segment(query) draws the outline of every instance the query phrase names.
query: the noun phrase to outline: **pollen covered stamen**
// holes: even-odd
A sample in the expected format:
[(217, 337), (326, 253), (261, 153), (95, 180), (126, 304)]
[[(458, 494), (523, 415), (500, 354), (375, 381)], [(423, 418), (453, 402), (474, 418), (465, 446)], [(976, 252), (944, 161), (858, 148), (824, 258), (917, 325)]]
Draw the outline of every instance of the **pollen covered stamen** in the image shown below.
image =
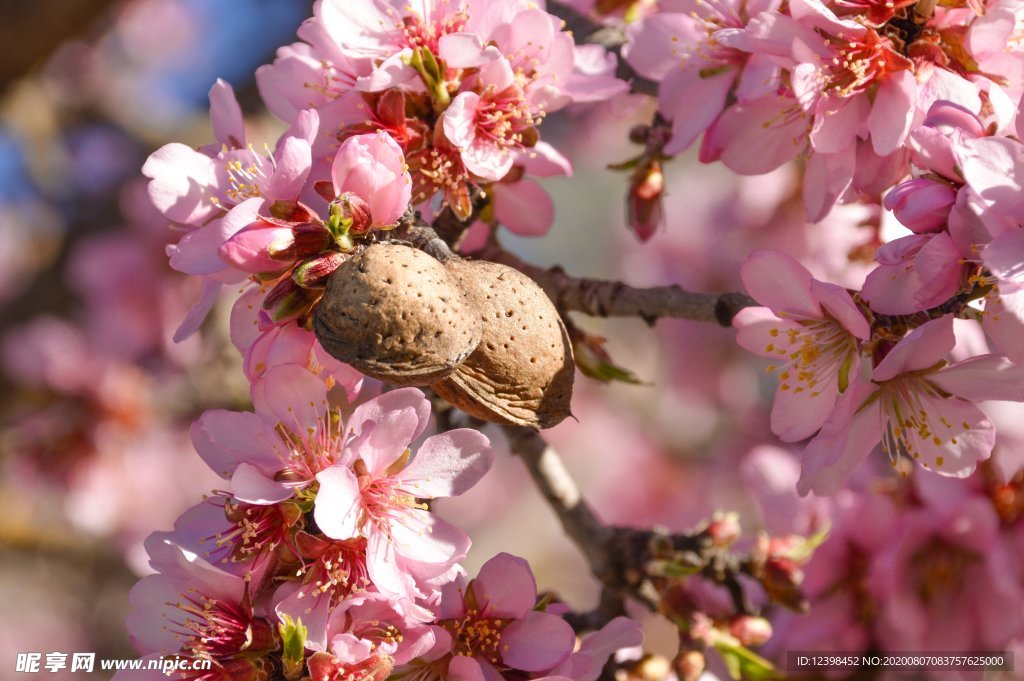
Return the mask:
[(502, 651), (501, 634), (507, 623), (500, 619), (488, 617), (476, 609), (469, 609), (464, 617), (460, 619), (443, 622), (442, 626), (452, 634), (453, 640), (453, 651), (458, 655), (472, 657), (480, 657), (495, 665), (502, 664)]
[(779, 373), (780, 390), (798, 394), (807, 392), (811, 398), (818, 396), (826, 382), (835, 381), (852, 360), (856, 350), (856, 344), (852, 335), (834, 319), (803, 321), (800, 329), (773, 328), (769, 333), (775, 340), (765, 347), (766, 352), (785, 359), (783, 364), (769, 366), (767, 371)]

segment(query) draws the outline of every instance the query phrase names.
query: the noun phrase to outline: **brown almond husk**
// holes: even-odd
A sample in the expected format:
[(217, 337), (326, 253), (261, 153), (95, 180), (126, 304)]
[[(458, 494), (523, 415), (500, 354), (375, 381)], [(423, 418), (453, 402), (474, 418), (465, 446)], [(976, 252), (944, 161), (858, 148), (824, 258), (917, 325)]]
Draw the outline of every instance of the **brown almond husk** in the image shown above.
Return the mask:
[(440, 262), (419, 250), (401, 244), (379, 243), (368, 247), (339, 266), (330, 277), (322, 300), (314, 315), (314, 330), (321, 344), (329, 354), (371, 377), (400, 386), (423, 386), (434, 382), (453, 372), (478, 346), (482, 333), (482, 323), (466, 292)]
[(468, 414), (495, 423), (527, 426), (540, 429), (552, 427), (571, 415), (570, 404), (575, 372), (571, 342), (557, 310), (542, 289), (531, 279), (517, 270), (500, 264), (484, 261), (453, 260), (445, 264), (467, 292), (478, 311), (483, 327), (483, 337), (478, 347), (455, 372), (432, 386), (436, 393)]

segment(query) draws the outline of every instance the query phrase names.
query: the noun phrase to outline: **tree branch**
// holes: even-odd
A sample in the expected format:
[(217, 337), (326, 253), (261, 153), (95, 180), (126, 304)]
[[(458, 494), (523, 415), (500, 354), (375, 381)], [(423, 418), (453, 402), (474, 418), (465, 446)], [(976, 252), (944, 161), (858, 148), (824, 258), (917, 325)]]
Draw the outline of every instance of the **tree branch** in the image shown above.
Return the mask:
[(482, 258), (510, 266), (528, 275), (542, 287), (559, 309), (582, 312), (591, 316), (606, 317), (639, 317), (652, 324), (659, 318), (664, 317), (716, 323), (730, 327), (733, 318), (742, 308), (758, 305), (755, 301), (741, 293), (710, 294), (690, 292), (677, 285), (642, 288), (635, 287), (616, 281), (572, 277), (559, 267), (547, 269), (523, 261), (492, 242), (481, 254)]
[(746, 613), (752, 611), (739, 579), (740, 574), (747, 572), (748, 561), (715, 544), (707, 529), (688, 534), (674, 534), (604, 525), (585, 500), (556, 451), (547, 444), (537, 431), (523, 427), (504, 426), (503, 430), (511, 449), (524, 463), (538, 489), (557, 516), (564, 530), (585, 556), (593, 574), (603, 584), (601, 603), (593, 612), (576, 615), (577, 623), (583, 628), (597, 628), (624, 611), (623, 600), (630, 596), (646, 603), (653, 610), (659, 610), (658, 587), (651, 588), (652, 581), (666, 577), (651, 569), (658, 562), (671, 561), (686, 568), (688, 574), (700, 575), (726, 587), (733, 599), (737, 612)]

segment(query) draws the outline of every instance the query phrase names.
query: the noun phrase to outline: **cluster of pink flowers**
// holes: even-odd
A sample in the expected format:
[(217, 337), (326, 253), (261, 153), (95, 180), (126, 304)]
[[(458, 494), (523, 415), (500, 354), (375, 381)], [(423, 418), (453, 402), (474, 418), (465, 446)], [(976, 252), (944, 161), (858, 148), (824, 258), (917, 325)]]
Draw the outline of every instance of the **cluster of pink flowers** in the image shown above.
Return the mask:
[(142, 579), (132, 591), (129, 631), (141, 654), (212, 661), (213, 669), (188, 679), (261, 679), (275, 669), (292, 679), (307, 673), (311, 679), (384, 678), (395, 674), (435, 679), (500, 678), (503, 671), (527, 677), (554, 676), (593, 681), (608, 654), (619, 647), (638, 644), (639, 627), (615, 620), (599, 654), (586, 646), (577, 651), (574, 630), (559, 616), (564, 608), (539, 602), (536, 584), (526, 561), (503, 553), (486, 562), (476, 579), (468, 581), (460, 564), (470, 545), (466, 534), (429, 511), (429, 500), (463, 494), (489, 470), (494, 456), (487, 438), (475, 430), (459, 429), (421, 438), (429, 424), (430, 404), (417, 388), (396, 389), (364, 402), (347, 414), (329, 406), (325, 384), (302, 365), (279, 365), (252, 384), (253, 412), (208, 411), (193, 426), (191, 440), (202, 458), (225, 485), (181, 516), (172, 531), (155, 533), (145, 543), (154, 574)]
[(1023, 54), (1014, 33), (1020, 10), (1016, 2), (962, 3), (798, 0), (794, 2), (683, 1), (660, 4), (661, 11), (629, 27), (628, 61), (642, 75), (660, 82), (659, 107), (674, 126), (665, 153), (680, 153), (704, 134), (699, 156), (706, 162), (720, 160), (739, 174), (763, 174), (802, 154), (808, 160), (803, 193), (808, 214), (814, 222), (824, 217), (836, 202), (880, 194), (907, 174), (915, 151), (915, 133), (937, 101), (951, 102), (972, 114), (991, 118), (990, 134), (1012, 131), (1016, 104), (1024, 90), (1019, 64)]
[(167, 250), (174, 269), (203, 278), (202, 295), (175, 336), (182, 340), (196, 330), (212, 308), (224, 285), (244, 284), (232, 317), (232, 339), (246, 358), (246, 374), (253, 381), (282, 356), (291, 361), (304, 352), (309, 369), (349, 386), (358, 379), (321, 352), (309, 333), (311, 316), (329, 276), (367, 233), (392, 228), (412, 204), (428, 214), (446, 207), (465, 220), (473, 213), (473, 191), (490, 197), (490, 219), (520, 234), (541, 235), (551, 227), (555, 210), (545, 191), (523, 173), (541, 177), (571, 174), (571, 162), (539, 136), (544, 115), (570, 104), (602, 101), (628, 87), (613, 75), (615, 59), (596, 46), (576, 46), (558, 19), (533, 2), (496, 3), (436, 0), (411, 5), (403, 0), (320, 0), (298, 34), (304, 41), (280, 49), (275, 62), (258, 70), (259, 89), (269, 108), (290, 125), (272, 150), (247, 143), (242, 113), (230, 86), (220, 80), (210, 91), (211, 117), (216, 143), (197, 149), (171, 142), (151, 155), (143, 169), (155, 207), (186, 234)]
[[(775, 636), (765, 650), (771, 656), (801, 649), (850, 652), (928, 650), (1018, 650), (1024, 641), (1024, 611), (1018, 606), (1024, 598), (1024, 580), (1011, 566), (1021, 561), (1022, 476), (1003, 482), (989, 466), (967, 481), (920, 475), (895, 486), (845, 490), (831, 499), (797, 499), (792, 487), (800, 472), (795, 458), (771, 446), (753, 450), (743, 464), (743, 474), (762, 508), (767, 527), (772, 531), (814, 532), (828, 528), (829, 537), (804, 568), (806, 590), (811, 610), (805, 617), (782, 611), (773, 620)], [(972, 678), (970, 673), (945, 672), (942, 678)]]
[(430, 213), (446, 208), (466, 219), (476, 190), (490, 197), (496, 220), (523, 233), (544, 233), (553, 213), (537, 224), (535, 208), (551, 204), (539, 185), (522, 177), (570, 173), (569, 161), (540, 139), (538, 128), (546, 114), (574, 102), (597, 101), (627, 87), (607, 72), (615, 66), (578, 47), (559, 21), (535, 3), (423, 2), (320, 0), (300, 30), (301, 42), (280, 50), (274, 63), (258, 70), (259, 88), (270, 109), (290, 125), (272, 149), (247, 143), (243, 115), (230, 86), (220, 80), (209, 92), (215, 144), (196, 149), (174, 142), (153, 153), (144, 166), (154, 207), (186, 233), (166, 250), (173, 268), (202, 279), (202, 295), (175, 334), (180, 341), (196, 331), (227, 285), (241, 288), (231, 313), (231, 340), (242, 354), (254, 411), (207, 411), (192, 425), (192, 445), (224, 485), (180, 517), (172, 531), (155, 533), (145, 542), (152, 574), (134, 587), (129, 631), (140, 654), (213, 661), (212, 671), (183, 673), (183, 678), (257, 680), (273, 675), (322, 681), (397, 677), (470, 680), (543, 677), (595, 681), (611, 652), (639, 642), (639, 626), (620, 618), (579, 644), (561, 606), (539, 599), (531, 569), (522, 558), (497, 554), (469, 581), (461, 564), (471, 544), (466, 533), (430, 512), (432, 499), (462, 495), (488, 472), (494, 456), (487, 437), (466, 428), (427, 436), (431, 404), (417, 388), (397, 389), (369, 398), (361, 375), (323, 352), (309, 325), (329, 276), (363, 241), (395, 226), (411, 206)]
[[(874, 268), (853, 291), (813, 279), (800, 263), (782, 253), (754, 252), (742, 271), (747, 290), (763, 307), (744, 310), (735, 319), (742, 347), (772, 359), (780, 380), (772, 416), (772, 430), (786, 442), (813, 438), (805, 449), (801, 493), (835, 494), (874, 447), (880, 443), (898, 469), (905, 458), (941, 474), (966, 477), (992, 452), (996, 431), (978, 403), (996, 400), (1024, 401), (1024, 315), (1020, 301), (1024, 214), (1018, 194), (1024, 177), (1019, 101), (1024, 91), (1023, 54), (1015, 34), (1021, 8), (1009, 1), (985, 5), (801, 0), (788, 3), (672, 2), (630, 26), (625, 55), (637, 72), (660, 83), (659, 109), (672, 123), (671, 137), (658, 148), (666, 155), (682, 152), (702, 135), (701, 161), (719, 160), (740, 174), (764, 174), (799, 156), (804, 159), (803, 198), (808, 219), (822, 221), (837, 203), (880, 203), (902, 226), (883, 233)], [(954, 320), (980, 321), (990, 345), (957, 343)]]

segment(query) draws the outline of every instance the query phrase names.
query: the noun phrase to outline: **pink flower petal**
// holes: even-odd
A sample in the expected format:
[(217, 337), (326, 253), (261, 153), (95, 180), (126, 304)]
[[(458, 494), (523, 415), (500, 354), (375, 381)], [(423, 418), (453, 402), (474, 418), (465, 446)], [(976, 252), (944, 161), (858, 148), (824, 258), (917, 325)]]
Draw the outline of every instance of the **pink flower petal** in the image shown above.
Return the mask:
[(306, 140), (293, 137), (286, 137), (275, 156), (276, 167), (270, 181), (265, 189), (265, 194), (269, 200), (285, 199), (292, 200), (298, 199), (311, 170), (312, 160), (312, 152), (310, 143)]
[(222, 284), (212, 279), (202, 278), (200, 297), (190, 309), (175, 332), (173, 338), (174, 343), (179, 343), (187, 339), (198, 330), (218, 300)]
[(881, 437), (880, 411), (877, 400), (865, 405), (867, 399), (879, 388), (871, 383), (853, 383), (840, 397), (831, 416), (824, 424), (820, 432), (804, 449), (800, 478), (797, 484), (797, 492), (803, 497), (813, 491), (818, 497), (836, 494), (879, 442)]
[(998, 355), (983, 355), (959, 362), (930, 375), (928, 380), (951, 394), (973, 402), (979, 402), (991, 400), (1024, 401), (1024, 367), (1016, 365), (1006, 358)]
[(498, 183), (492, 186), (492, 192), (495, 218), (510, 231), (521, 236), (542, 236), (548, 232), (553, 224), (555, 209), (552, 199), (542, 187), (532, 180), (523, 179), (513, 183)]
[(417, 425), (411, 439), (416, 439), (425, 429), (429, 420), (431, 409), (430, 403), (419, 389), (410, 387), (392, 390), (366, 402), (355, 409), (348, 420), (347, 429), (356, 436), (361, 433), (366, 423), (377, 423), (383, 420), (388, 412), (410, 408), (415, 412), (417, 419)]
[(215, 163), (209, 157), (183, 144), (172, 143), (162, 147), (149, 156), (142, 169), (142, 174), (152, 179), (147, 187), (152, 204), (170, 221), (199, 226), (222, 210), (211, 201), (211, 188), (216, 185)]
[(447, 677), (448, 681), (485, 681), (485, 677), (480, 665), (475, 658), (463, 655), (457, 655), (452, 657), (447, 670)]
[(806, 146), (807, 115), (797, 110), (797, 102), (791, 98), (773, 95), (756, 100), (735, 104), (727, 108), (706, 133), (700, 154), (702, 163), (720, 159), (728, 168), (742, 175), (760, 175), (770, 172), (796, 157)]
[(522, 617), (536, 605), (537, 591), (536, 582), (527, 561), (519, 557), (506, 553), (499, 553), (484, 564), (473, 583), (474, 593), (482, 610), (487, 612), (489, 616), (504, 619)]
[(244, 147), (246, 138), (244, 124), (244, 119), (233, 89), (230, 84), (223, 80), (218, 78), (209, 91), (210, 111), (210, 116), (215, 139), (230, 149)]
[(253, 384), (251, 390), (255, 410), (267, 423), (282, 424), (302, 438), (316, 431), (328, 407), (325, 384), (305, 368), (301, 366), (291, 365), (282, 365), (269, 370), (264, 377)]
[(812, 293), (829, 315), (841, 323), (843, 327), (853, 335), (863, 340), (868, 340), (870, 336), (870, 326), (863, 313), (854, 302), (848, 291), (837, 285), (815, 280), (811, 285)]
[(541, 672), (550, 669), (567, 659), (573, 649), (575, 642), (575, 635), (571, 626), (560, 617), (539, 611), (529, 611), (522, 617), (512, 622), (502, 633), (503, 650), (502, 655), (503, 662), (513, 668), (529, 672)]
[(967, 477), (974, 472), (978, 462), (989, 457), (995, 442), (995, 428), (982, 411), (972, 403), (956, 398), (943, 398), (919, 392), (919, 409), (927, 414), (927, 419), (933, 430), (929, 437), (915, 437), (916, 433), (911, 429), (910, 434), (915, 441), (914, 459), (922, 466), (936, 473), (961, 478)]
[(838, 366), (836, 371), (825, 374), (819, 373), (815, 377), (819, 384), (814, 391), (804, 391), (797, 393), (792, 389), (783, 390), (781, 385), (776, 391), (771, 412), (771, 430), (784, 442), (798, 442), (811, 436), (819, 430), (833, 411), (838, 394)]
[(724, 108), (727, 96), (736, 79), (737, 73), (733, 67), (712, 75), (705, 75), (698, 68), (673, 71), (661, 84), (659, 92), (659, 107), (672, 121), (672, 138), (665, 147), (665, 153), (673, 156), (687, 150), (699, 136), (712, 125)]
[(467, 91), (460, 94), (454, 98), (445, 111), (442, 121), (443, 128), (445, 135), (450, 142), (457, 147), (468, 147), (473, 143), (475, 136), (475, 113), (480, 104), (480, 95)]
[(411, 561), (442, 566), (445, 570), (451, 564), (464, 558), (471, 543), (469, 537), (459, 528), (439, 518), (435, 514), (418, 509), (412, 509), (402, 517), (401, 521), (391, 523), (391, 536), (397, 554)]
[(867, 122), (875, 152), (882, 156), (890, 155), (902, 145), (910, 129), (915, 109), (914, 105), (917, 85), (913, 73), (908, 70), (900, 70), (890, 74), (880, 82)]
[(879, 382), (891, 379), (900, 374), (927, 369), (946, 357), (952, 350), (956, 343), (953, 328), (953, 316), (945, 316), (926, 323), (915, 329), (900, 341), (873, 370), (872, 379)]
[(411, 463), (399, 474), (402, 481), (402, 487), (420, 498), (450, 497), (460, 495), (474, 486), (488, 472), (493, 462), (494, 454), (486, 435), (471, 429), (457, 429), (427, 438), (417, 451)]
[(996, 347), (1016, 363), (1024, 365), (1024, 291), (1015, 293), (994, 295), (988, 298), (982, 318), (982, 327)]
[(200, 456), (215, 473), (227, 479), (231, 477), (239, 463), (245, 462), (255, 466), (267, 474), (272, 475), (280, 470), (288, 459), (288, 452), (275, 431), (261, 418), (250, 412), (237, 412), (222, 410), (212, 410), (204, 413), (191, 427), (192, 442)]
[(778, 251), (759, 250), (752, 253), (742, 265), (740, 274), (748, 293), (760, 303), (770, 308), (777, 313), (784, 313), (799, 319), (822, 319), (821, 309), (812, 291), (813, 278), (807, 270), (791, 256)]
[(358, 536), (358, 523), (362, 509), (362, 498), (358, 481), (348, 466), (336, 465), (325, 469), (316, 475), (320, 486), (316, 498), (314, 508), (314, 519), (322, 532), (329, 538), (342, 540)]
[(231, 478), (231, 490), (235, 498), (241, 501), (254, 504), (267, 505), (275, 504), (293, 496), (293, 488), (277, 482), (269, 478), (255, 466), (243, 462), (238, 465)]
[(383, 414), (380, 420), (370, 423), (364, 421), (360, 435), (352, 439), (346, 450), (352, 461), (362, 460), (368, 470), (375, 478), (384, 477), (387, 470), (408, 448), (418, 424), (417, 415), (412, 408), (389, 411)]
[(794, 341), (787, 332), (803, 332), (803, 327), (795, 322), (781, 319), (767, 307), (748, 307), (739, 311), (733, 320), (733, 325), (738, 330), (737, 343), (749, 352), (774, 359), (787, 359)]

